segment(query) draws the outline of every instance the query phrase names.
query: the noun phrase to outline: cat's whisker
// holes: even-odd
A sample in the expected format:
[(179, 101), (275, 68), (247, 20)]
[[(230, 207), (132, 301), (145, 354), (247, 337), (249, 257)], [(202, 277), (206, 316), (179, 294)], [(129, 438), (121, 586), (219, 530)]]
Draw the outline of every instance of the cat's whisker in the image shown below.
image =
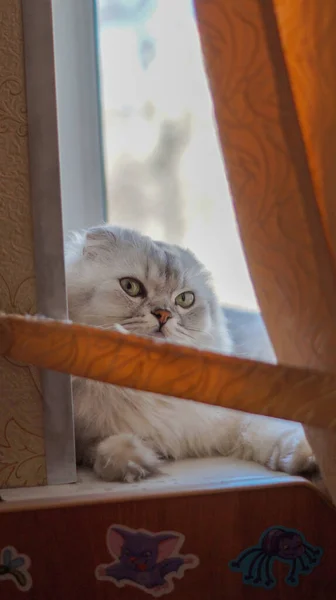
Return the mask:
[(177, 327), (178, 332), (185, 336), (191, 339), (195, 340), (195, 338), (191, 335), (187, 333), (182, 329)]
[(180, 322), (178, 324), (177, 322), (177, 327), (179, 327), (187, 330), (188, 331), (192, 331), (198, 333), (203, 333), (204, 330), (200, 328), (187, 327), (185, 326)]
[[(117, 315), (105, 314), (106, 319), (107, 318), (116, 319), (125, 319), (129, 317), (129, 315), (124, 315), (126, 316), (121, 315)], [(97, 312), (93, 313), (89, 313), (85, 311), (85, 313), (82, 313), (87, 317), (101, 317), (101, 313)]]
[(195, 331), (199, 332), (200, 330), (187, 327), (186, 327), (183, 325), (179, 323), (175, 326), (179, 329), (185, 331)]

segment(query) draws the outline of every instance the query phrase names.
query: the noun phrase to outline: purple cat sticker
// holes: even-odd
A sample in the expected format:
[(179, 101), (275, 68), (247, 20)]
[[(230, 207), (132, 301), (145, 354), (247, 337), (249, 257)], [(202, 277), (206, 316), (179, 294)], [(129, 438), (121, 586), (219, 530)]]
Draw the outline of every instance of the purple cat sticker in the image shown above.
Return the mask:
[(185, 570), (195, 568), (199, 563), (199, 559), (193, 555), (183, 555), (179, 552), (186, 538), (182, 534), (171, 531), (152, 533), (143, 529), (134, 530), (118, 525), (114, 525), (107, 530), (107, 547), (114, 561), (108, 564), (102, 564), (97, 567), (95, 573), (98, 580), (112, 581), (117, 587), (133, 586), (156, 598), (174, 591), (174, 578), (181, 579), (184, 575)]

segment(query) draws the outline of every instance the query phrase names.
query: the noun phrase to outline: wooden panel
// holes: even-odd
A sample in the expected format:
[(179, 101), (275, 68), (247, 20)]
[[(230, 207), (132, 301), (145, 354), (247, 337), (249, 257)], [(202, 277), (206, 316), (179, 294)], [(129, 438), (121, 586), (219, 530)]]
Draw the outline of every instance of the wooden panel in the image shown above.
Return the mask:
[(166, 343), (160, 343), (155, 340), (96, 328), (44, 319), (0, 315), (0, 352), (15, 360), (27, 361), (34, 365), (131, 388), (164, 394), (264, 415), (289, 419), (336, 430), (336, 375), (235, 358)]
[[(314, 490), (301, 484), (292, 486), (256, 488), (214, 494), (164, 498), (153, 498), (135, 502), (111, 502), (110, 498), (98, 503), (78, 505), (57, 506), (47, 509), (18, 511), (1, 506), (0, 513), (0, 549), (10, 545), (31, 559), (32, 588), (23, 596), (11, 580), (0, 580), (0, 593), (7, 600), (14, 600), (25, 597), (29, 600), (90, 599), (139, 599), (149, 597), (145, 592), (127, 586), (120, 589), (109, 581), (96, 581), (94, 573), (98, 564), (113, 562), (106, 545), (106, 530), (115, 523), (134, 529), (143, 528), (152, 532), (171, 530), (184, 534), (185, 538), (181, 553), (197, 555), (200, 562), (199, 566), (185, 572), (184, 577), (175, 581), (174, 599), (213, 600), (226, 598), (230, 600), (288, 600), (301, 598), (305, 600), (333, 600), (335, 588), (334, 559), (336, 551), (336, 541), (332, 533), (336, 523), (335, 511), (319, 497)], [(297, 530), (304, 535), (308, 543), (323, 549), (322, 560), (309, 575), (302, 574), (296, 587), (284, 583), (291, 563), (274, 562), (273, 573), (277, 581), (274, 589), (265, 589), (244, 584), (241, 573), (232, 572), (227, 564), (243, 550), (258, 543), (260, 536), (267, 528), (278, 526)]]
[[(278, 360), (283, 363), (333, 371), (335, 367), (336, 343), (336, 280), (334, 264), (325, 236), (315, 195), (280, 41), (272, 2), (261, 0), (242, 0), (238, 2), (217, 0), (196, 1), (200, 32), (215, 103), (215, 108), (225, 161), (247, 260), (262, 311)], [(321, 467), (336, 501), (336, 466), (331, 457), (336, 455), (336, 437), (317, 432), (307, 432)]]
[(108, 482), (99, 478), (92, 469), (85, 467), (79, 467), (77, 472), (78, 478), (77, 483), (58, 486), (51, 485), (32, 488), (20, 488), (1, 490), (1, 497), (6, 503), (15, 502), (15, 510), (26, 510), (35, 506), (63, 505), (67, 503), (81, 503), (85, 501), (89, 503), (100, 501), (130, 501), (143, 500), (148, 497), (162, 497), (212, 493), (234, 489), (283, 485), (297, 483), (306, 483), (307, 479), (302, 477), (289, 475), (283, 472), (274, 472), (259, 464), (230, 457), (215, 456), (204, 458), (191, 458), (175, 461), (165, 461), (159, 474), (134, 483), (116, 482)]

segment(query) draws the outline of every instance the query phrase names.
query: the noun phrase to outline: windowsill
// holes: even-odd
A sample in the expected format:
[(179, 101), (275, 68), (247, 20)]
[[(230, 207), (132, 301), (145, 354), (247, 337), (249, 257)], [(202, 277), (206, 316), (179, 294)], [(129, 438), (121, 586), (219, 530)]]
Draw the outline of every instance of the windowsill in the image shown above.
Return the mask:
[(7, 502), (14, 503), (13, 508), (31, 507), (35, 504), (52, 505), (57, 500), (57, 505), (74, 503), (106, 500), (114, 502), (152, 497), (198, 493), (215, 493), (245, 488), (258, 488), (266, 486), (296, 484), (310, 485), (304, 478), (290, 476), (284, 473), (273, 472), (260, 465), (227, 457), (214, 457), (216, 458), (191, 459), (164, 464), (162, 475), (133, 484), (117, 483), (109, 483), (98, 479), (90, 469), (79, 469), (77, 483), (39, 487), (5, 489), (0, 491), (4, 503), (0, 504), (0, 509), (8, 509)]

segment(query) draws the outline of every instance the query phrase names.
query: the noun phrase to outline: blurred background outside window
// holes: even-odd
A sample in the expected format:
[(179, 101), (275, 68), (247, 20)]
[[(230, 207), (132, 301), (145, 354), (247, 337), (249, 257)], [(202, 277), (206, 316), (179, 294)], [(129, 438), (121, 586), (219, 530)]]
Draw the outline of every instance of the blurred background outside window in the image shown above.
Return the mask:
[(215, 125), (213, 106), (203, 62), (192, 0), (96, 0), (97, 33), (99, 65), (99, 79), (106, 193), (106, 213), (108, 222), (137, 229), (154, 238), (188, 247), (200, 258), (213, 275), (216, 290), (223, 305), (237, 307), (250, 311), (259, 310), (249, 276), (237, 228)]

